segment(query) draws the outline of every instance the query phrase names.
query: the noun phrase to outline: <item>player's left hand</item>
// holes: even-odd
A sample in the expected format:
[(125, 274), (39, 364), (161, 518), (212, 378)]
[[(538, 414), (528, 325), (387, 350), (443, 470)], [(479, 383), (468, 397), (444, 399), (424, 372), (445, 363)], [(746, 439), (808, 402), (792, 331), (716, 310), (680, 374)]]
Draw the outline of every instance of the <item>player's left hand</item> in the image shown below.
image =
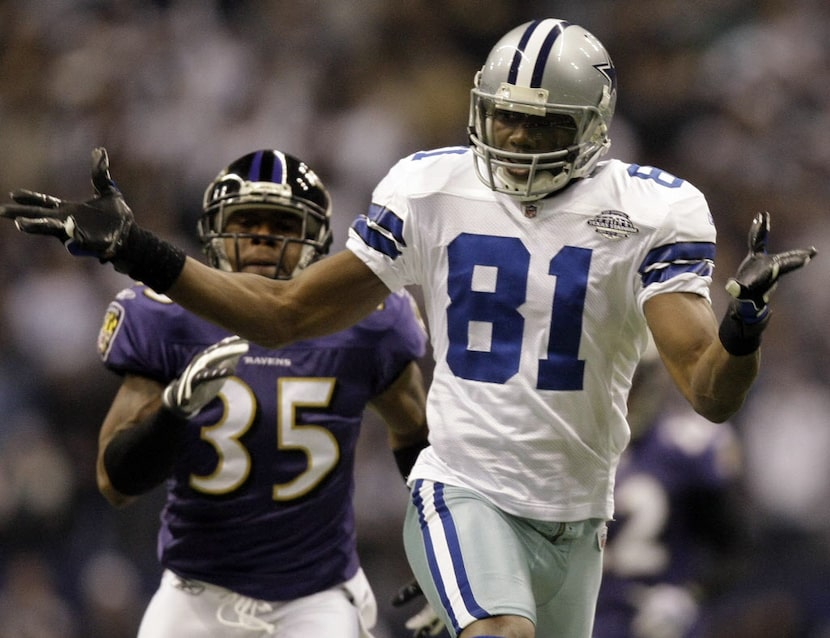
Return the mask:
[(768, 302), (781, 276), (806, 265), (817, 252), (813, 246), (808, 249), (797, 249), (771, 255), (767, 251), (767, 244), (770, 227), (770, 213), (761, 211), (754, 218), (748, 237), (748, 253), (740, 265), (735, 275), (726, 283), (726, 289), (735, 301), (735, 311), (744, 323), (751, 324), (763, 321), (768, 313)]
[[(413, 638), (425, 638), (429, 636), (438, 636), (445, 628), (444, 624), (427, 601), (423, 608), (417, 613), (406, 621), (405, 627), (413, 632)], [(393, 606), (400, 607), (418, 598), (423, 598), (423, 593), (417, 581), (413, 580), (400, 589), (392, 601)]]
[(25, 190), (18, 190), (10, 194), (14, 203), (0, 206), (0, 216), (14, 220), (18, 230), (31, 234), (50, 235), (58, 238), (74, 256), (96, 256), (103, 262), (112, 260), (125, 241), (130, 228), (134, 223), (134, 217), (110, 175), (108, 157), (105, 148), (97, 148), (92, 151), (91, 179), (96, 196), (85, 202), (71, 202), (41, 193)]
[(218, 394), (228, 377), (234, 374), (239, 358), (248, 351), (249, 343), (236, 336), (230, 336), (207, 348), (195, 356), (179, 377), (168, 384), (162, 393), (162, 402), (166, 409), (186, 419), (194, 416)]

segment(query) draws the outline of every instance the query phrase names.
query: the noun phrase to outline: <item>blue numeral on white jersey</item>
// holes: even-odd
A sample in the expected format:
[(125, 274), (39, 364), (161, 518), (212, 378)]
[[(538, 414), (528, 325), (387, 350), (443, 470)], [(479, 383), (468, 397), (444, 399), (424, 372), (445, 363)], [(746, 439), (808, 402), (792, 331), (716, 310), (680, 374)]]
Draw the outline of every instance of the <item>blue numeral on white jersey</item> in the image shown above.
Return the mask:
[[(453, 374), (461, 378), (492, 383), (505, 383), (519, 371), (525, 320), (518, 309), (527, 299), (530, 254), (521, 239), (463, 233), (448, 246), (448, 293), (451, 300), (447, 310), (448, 342), (447, 362)], [(539, 361), (537, 388), (543, 390), (575, 391), (583, 389), (584, 361), (578, 358), (582, 327), (582, 319), (592, 251), (587, 249), (565, 246), (550, 261), (548, 274), (556, 279), (553, 300), (547, 358)]]

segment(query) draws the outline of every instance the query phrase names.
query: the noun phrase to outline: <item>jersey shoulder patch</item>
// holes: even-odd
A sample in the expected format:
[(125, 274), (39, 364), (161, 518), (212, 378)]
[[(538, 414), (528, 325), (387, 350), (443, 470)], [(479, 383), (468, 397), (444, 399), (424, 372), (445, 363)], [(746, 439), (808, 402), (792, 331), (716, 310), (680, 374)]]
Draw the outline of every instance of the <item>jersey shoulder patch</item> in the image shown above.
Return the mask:
[(100, 356), (105, 362), (108, 358), (112, 345), (118, 332), (124, 323), (128, 307), (132, 308), (131, 312), (143, 312), (145, 308), (150, 309), (157, 304), (173, 308), (174, 303), (169, 297), (162, 295), (143, 285), (134, 285), (118, 292), (107, 308), (97, 338), (97, 349)]
[(105, 312), (102, 324), (100, 328), (97, 340), (97, 346), (98, 352), (102, 359), (106, 360), (109, 354), (114, 339), (123, 322), (125, 311), (123, 305), (116, 300), (110, 303)]

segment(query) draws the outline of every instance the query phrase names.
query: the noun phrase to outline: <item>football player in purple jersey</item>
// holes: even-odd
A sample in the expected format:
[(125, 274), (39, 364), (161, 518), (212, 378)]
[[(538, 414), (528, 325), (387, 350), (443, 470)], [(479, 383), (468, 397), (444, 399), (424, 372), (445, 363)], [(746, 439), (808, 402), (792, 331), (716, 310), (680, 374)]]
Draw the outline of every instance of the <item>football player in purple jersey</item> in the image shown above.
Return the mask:
[(617, 71), (602, 43), (583, 27), (553, 17), (518, 25), (497, 41), (472, 83), (468, 126), (470, 145), (418, 151), (396, 163), (374, 189), (368, 211), (353, 222), (345, 250), (315, 264), (287, 282), (209, 268), (139, 225), (111, 177), (105, 149), (94, 149), (92, 180), (97, 195), (83, 203), (20, 189), (0, 211), (22, 231), (59, 237), (73, 254), (95, 256), (204, 317), (251, 341), (277, 347), (344, 329), (363, 319), (392, 291), (421, 286), (435, 364), (427, 404), (431, 443), (419, 453), (408, 477), (411, 495), (404, 524), (404, 544), (415, 578), (452, 637), (589, 638), (601, 579), (604, 524), (613, 517), (613, 488), (617, 464), (629, 438), (625, 404), (635, 367), (651, 334), (675, 384), (694, 410), (712, 421), (726, 421), (740, 408), (759, 370), (761, 338), (770, 317), (769, 297), (782, 276), (807, 264), (816, 249), (767, 253), (770, 214), (760, 212), (751, 223), (747, 255), (726, 287), (732, 298), (720, 322), (714, 313), (710, 294), (716, 242), (715, 222), (704, 196), (693, 184), (658, 168), (604, 158), (617, 97)]
[[(341, 332), (272, 349), (245, 342), (141, 284), (122, 290), (108, 307), (97, 345), (105, 365), (124, 378), (99, 434), (98, 487), (111, 503), (121, 505), (166, 480), (167, 493), (158, 539), (158, 555), (164, 570), (161, 582), (145, 613), (139, 637), (275, 636), (289, 638), (368, 636), (376, 616), (375, 599), (358, 561), (353, 498), (356, 445), (365, 408), (372, 407), (387, 424), (390, 444), (404, 473), (426, 441), (423, 380), (416, 360), (424, 354), (425, 331), (409, 293), (391, 294), (361, 322)], [(324, 184), (304, 162), (277, 150), (260, 150), (233, 161), (207, 188), (197, 231), (211, 265), (218, 269), (253, 273), (268, 278), (289, 279), (327, 252), (330, 241), (330, 199)]]
[(729, 423), (711, 423), (672, 398), (670, 382), (653, 347), (640, 363), (634, 377), (628, 403), (632, 440), (621, 457), (615, 488), (615, 520), (609, 524), (605, 550), (603, 579), (598, 599), (593, 638), (688, 638), (699, 635), (706, 606), (737, 579), (749, 540), (740, 505), (741, 448), (737, 433)]

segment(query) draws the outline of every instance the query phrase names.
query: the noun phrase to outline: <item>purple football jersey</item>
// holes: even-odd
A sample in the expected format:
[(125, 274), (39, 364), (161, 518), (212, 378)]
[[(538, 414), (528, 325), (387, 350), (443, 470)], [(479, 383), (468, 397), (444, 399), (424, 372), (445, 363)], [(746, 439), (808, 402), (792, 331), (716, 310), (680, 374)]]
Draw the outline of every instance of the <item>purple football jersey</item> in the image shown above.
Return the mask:
[(735, 519), (725, 515), (730, 496), (735, 487), (740, 467), (740, 456), (736, 434), (729, 424), (714, 424), (691, 412), (683, 412), (659, 419), (640, 437), (632, 441), (622, 456), (615, 487), (615, 520), (610, 522), (604, 560), (604, 573), (598, 601), (594, 632), (594, 638), (631, 638), (631, 622), (637, 611), (637, 596), (642, 587), (665, 583), (686, 587), (693, 583), (700, 585), (707, 579), (707, 572), (734, 536)]
[[(425, 331), (409, 294), (391, 294), (380, 309), (350, 329), (325, 337), (298, 342), (275, 351), (252, 345), (218, 396), (187, 424), (187, 442), (167, 484), (167, 501), (161, 515), (158, 549), (161, 564), (184, 577), (206, 581), (258, 599), (289, 600), (327, 589), (352, 577), (358, 568), (353, 505), (355, 451), (365, 405), (394, 381), (408, 363), (425, 354)], [(164, 384), (178, 376), (196, 353), (229, 335), (226, 331), (194, 315), (142, 285), (122, 290), (107, 310), (98, 345), (105, 366), (119, 374), (130, 373), (153, 378)]]

